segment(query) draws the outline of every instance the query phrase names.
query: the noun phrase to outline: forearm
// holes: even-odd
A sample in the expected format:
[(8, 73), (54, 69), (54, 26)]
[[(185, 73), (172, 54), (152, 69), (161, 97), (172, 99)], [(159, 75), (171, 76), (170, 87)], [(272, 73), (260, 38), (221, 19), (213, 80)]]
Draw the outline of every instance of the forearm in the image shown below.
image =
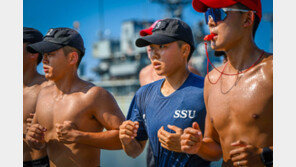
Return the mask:
[(77, 137), (77, 143), (85, 144), (102, 149), (113, 150), (123, 149), (122, 148), (121, 143), (119, 139), (119, 130), (106, 130), (108, 131), (100, 132), (85, 132), (79, 131), (79, 135)]
[(218, 161), (222, 156), (222, 150), (220, 145), (211, 139), (209, 138), (204, 138), (201, 145), (200, 149), (198, 151), (197, 155), (198, 155), (204, 159), (210, 161)]
[(133, 139), (130, 143), (126, 145), (122, 144), (122, 148), (123, 148), (127, 155), (133, 158), (135, 158), (141, 154), (143, 152), (145, 145), (146, 142), (143, 142), (141, 143), (135, 139)]

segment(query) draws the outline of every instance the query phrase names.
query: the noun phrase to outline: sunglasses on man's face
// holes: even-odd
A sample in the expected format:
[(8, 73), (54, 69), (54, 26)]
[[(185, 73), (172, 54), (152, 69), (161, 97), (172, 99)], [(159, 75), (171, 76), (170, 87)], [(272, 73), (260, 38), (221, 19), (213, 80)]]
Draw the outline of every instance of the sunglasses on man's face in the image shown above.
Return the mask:
[[(239, 9), (227, 8), (208, 8), (208, 9), (205, 13), (205, 20), (207, 25), (208, 23), (210, 18), (212, 18), (216, 24), (219, 21), (223, 21), (227, 17), (227, 13), (228, 11), (245, 12), (249, 12), (250, 10)], [(257, 11), (252, 11), (255, 12)]]

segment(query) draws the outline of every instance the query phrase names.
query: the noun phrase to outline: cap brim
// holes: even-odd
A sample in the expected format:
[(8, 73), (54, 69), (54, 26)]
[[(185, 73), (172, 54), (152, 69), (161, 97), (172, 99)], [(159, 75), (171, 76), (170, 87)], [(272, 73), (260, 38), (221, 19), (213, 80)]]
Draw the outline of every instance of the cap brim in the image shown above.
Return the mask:
[(151, 44), (157, 44), (157, 45), (170, 43), (178, 40), (179, 39), (175, 39), (175, 38), (160, 34), (155, 34), (155, 33), (153, 34), (148, 36), (142, 37), (137, 39), (135, 43), (137, 47), (142, 47), (147, 46)]
[(192, 3), (193, 8), (198, 12), (206, 12), (207, 10), (207, 8), (220, 8), (227, 7), (233, 5), (237, 3), (237, 1), (231, 0), (222, 0), (224, 1), (218, 0), (193, 0)]
[(63, 45), (53, 43), (46, 41), (42, 41), (40, 42), (28, 45), (27, 48), (28, 51), (32, 53), (40, 53), (42, 54), (51, 52), (59, 49), (63, 47)]

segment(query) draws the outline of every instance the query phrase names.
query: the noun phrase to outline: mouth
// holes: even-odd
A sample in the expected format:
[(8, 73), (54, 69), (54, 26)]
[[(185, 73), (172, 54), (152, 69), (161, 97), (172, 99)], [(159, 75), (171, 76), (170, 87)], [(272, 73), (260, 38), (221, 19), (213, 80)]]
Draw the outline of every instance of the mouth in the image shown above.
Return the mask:
[(44, 66), (43, 67), (44, 71), (46, 74), (49, 70), (49, 68)]
[(218, 34), (214, 32), (209, 32), (212, 34), (210, 35), (213, 35), (212, 41), (213, 39), (215, 42), (216, 38), (217, 40)]
[(161, 67), (161, 63), (156, 61), (155, 60), (152, 64), (154, 69), (159, 69)]

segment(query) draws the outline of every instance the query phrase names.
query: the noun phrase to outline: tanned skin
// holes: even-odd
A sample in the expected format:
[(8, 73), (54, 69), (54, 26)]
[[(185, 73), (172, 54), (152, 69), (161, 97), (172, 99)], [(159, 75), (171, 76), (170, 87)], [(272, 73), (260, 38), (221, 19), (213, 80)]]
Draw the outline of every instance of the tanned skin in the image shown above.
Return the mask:
[[(230, 76), (224, 75), (218, 80), (221, 74), (214, 69), (205, 77), (204, 98), (207, 111), (205, 131), (204, 137), (202, 134), (197, 123), (193, 124), (192, 128), (185, 129), (181, 139), (182, 151), (192, 154), (197, 154), (205, 159), (213, 161), (219, 160), (222, 156), (224, 161), (222, 166), (230, 167), (235, 166), (260, 167), (264, 166), (260, 158), (263, 148), (266, 147), (273, 149), (273, 58), (272, 54), (264, 52), (257, 47), (254, 42), (252, 36), (252, 27), (254, 19), (254, 13), (250, 11), (245, 13), (233, 12), (229, 12), (225, 20), (215, 23), (211, 18), (208, 24), (211, 32), (218, 34), (211, 43), (211, 47), (216, 50), (225, 52), (229, 61), (218, 68), (221, 72), (226, 66), (224, 73), (231, 74), (243, 73)], [(247, 69), (258, 60), (257, 64), (249, 70), (245, 71)], [(231, 8), (238, 8), (234, 4)]]
[[(141, 69), (139, 76), (140, 85), (143, 86), (147, 84), (151, 83), (160, 79), (166, 78), (164, 76), (156, 75), (158, 74), (154, 71), (153, 66), (154, 65), (150, 64)], [(193, 73), (201, 76), (200, 72), (192, 66), (190, 65), (188, 65), (188, 69)], [(150, 46), (147, 46), (146, 49), (147, 49), (147, 53), (148, 57), (150, 57), (150, 53), (151, 51)]]
[[(101, 87), (94, 86), (93, 84), (80, 79), (77, 74), (77, 66), (78, 56), (77, 52), (71, 52), (65, 56), (62, 48), (53, 52), (45, 53), (43, 59), (45, 77), (54, 82), (54, 84), (43, 89), (40, 93), (37, 100), (36, 113), (33, 120), (33, 124), (29, 130), (27, 137), (32, 147), (39, 148), (46, 148), (50, 162), (50, 166), (57, 167), (72, 166), (70, 167), (100, 166), (100, 149), (108, 149), (110, 150), (121, 149), (121, 144), (118, 137), (119, 127), (125, 118), (112, 95)], [(106, 131), (102, 132), (105, 127)]]
[(46, 156), (46, 151), (45, 149), (41, 150), (37, 150), (30, 147), (25, 139), (27, 131), (27, 130), (30, 126), (35, 112), (37, 99), (40, 90), (48, 84), (44, 76), (39, 74), (36, 69), (37, 65), (38, 53), (33, 54), (33, 53), (28, 52), (26, 48), (28, 44), (29, 43), (23, 43), (23, 161), (30, 161), (40, 159)]

